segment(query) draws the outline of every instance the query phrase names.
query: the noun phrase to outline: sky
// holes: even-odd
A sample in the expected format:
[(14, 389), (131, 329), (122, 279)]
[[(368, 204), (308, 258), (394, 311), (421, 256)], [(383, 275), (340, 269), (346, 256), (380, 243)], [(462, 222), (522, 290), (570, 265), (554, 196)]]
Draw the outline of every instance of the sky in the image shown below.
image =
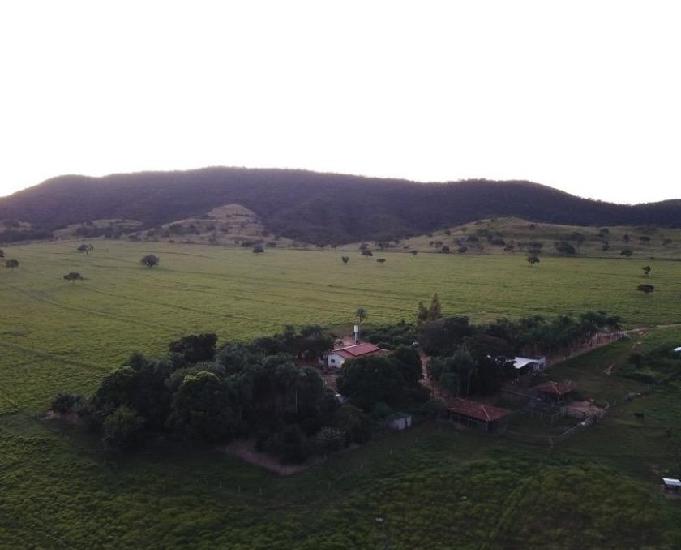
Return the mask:
[(466, 178), (521, 179), (544, 183), (581, 196), (622, 203), (681, 198), (681, 2), (653, 0), (487, 1), (344, 1), (73, 0), (1, 0), (0, 11), (0, 196), (62, 174), (102, 175), (132, 171), (185, 169), (209, 166), (283, 167), (430, 181), (453, 181)]

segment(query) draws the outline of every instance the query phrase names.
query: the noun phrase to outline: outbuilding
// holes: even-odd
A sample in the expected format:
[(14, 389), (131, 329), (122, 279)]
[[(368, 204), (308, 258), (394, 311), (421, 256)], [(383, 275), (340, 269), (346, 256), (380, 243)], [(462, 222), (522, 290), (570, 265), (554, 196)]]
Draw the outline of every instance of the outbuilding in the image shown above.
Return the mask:
[(663, 484), (665, 491), (675, 494), (681, 493), (681, 480), (674, 478), (662, 478)]
[(511, 413), (511, 411), (480, 402), (458, 398), (454, 398), (448, 402), (448, 410), (450, 418), (458, 422), (473, 426), (487, 432), (496, 432), (503, 431), (506, 426), (506, 421)]
[(547, 362), (546, 357), (537, 357), (533, 358), (527, 357), (515, 357), (513, 361), (513, 365), (516, 370), (525, 369), (525, 371), (537, 372), (541, 372), (545, 370), (547, 366)]
[(386, 424), (388, 428), (397, 431), (402, 431), (412, 426), (412, 416), (408, 414), (402, 413), (396, 413), (386, 418)]

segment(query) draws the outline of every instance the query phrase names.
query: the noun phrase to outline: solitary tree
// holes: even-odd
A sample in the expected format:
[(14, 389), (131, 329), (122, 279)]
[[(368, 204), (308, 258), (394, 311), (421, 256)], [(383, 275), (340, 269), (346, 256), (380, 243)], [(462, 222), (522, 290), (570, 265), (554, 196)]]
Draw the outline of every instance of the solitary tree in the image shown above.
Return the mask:
[(653, 292), (654, 290), (654, 286), (649, 284), (641, 284), (637, 286), (637, 289), (647, 295)]
[(258, 244), (254, 246), (252, 250), (254, 254), (259, 254), (264, 252), (264, 249), (262, 245)]
[(385, 258), (379, 258), (375, 260), (377, 261), (375, 262), (378, 262), (379, 264), (383, 264), (387, 261), (386, 260)]
[(642, 268), (645, 277), (649, 277), (651, 271), (651, 267), (650, 266), (646, 266)]
[(412, 256), (416, 256), (418, 254), (418, 250), (413, 250), (410, 252)]
[(536, 255), (529, 255), (527, 258), (527, 260), (529, 264), (531, 267), (535, 265), (534, 264), (540, 263), (540, 258)]
[(355, 312), (355, 316), (359, 325), (361, 325), (363, 322), (368, 316), (367, 310), (363, 307), (359, 307)]
[(145, 266), (149, 268), (153, 268), (155, 266), (159, 264), (160, 260), (156, 255), (151, 254), (147, 255), (146, 255), (142, 258), (140, 262)]
[(362, 255), (365, 256), (373, 256), (373, 255), (372, 251), (367, 249), (363, 249), (361, 252)]
[(18, 267), (19, 267), (19, 261), (15, 259), (7, 259), (5, 263), (5, 267), (10, 269), (14, 269)]
[(94, 246), (90, 244), (81, 244), (77, 249), (79, 252), (84, 253), (88, 256), (90, 252), (94, 251)]
[(350, 258), (347, 256), (342, 256), (341, 258), (344, 264), (346, 264), (349, 262)]
[(71, 282), (80, 281), (84, 280), (84, 277), (78, 272), (71, 272), (63, 276), (63, 279)]
[(0, 251), (0, 258), (4, 258), (4, 252), (1, 248)]

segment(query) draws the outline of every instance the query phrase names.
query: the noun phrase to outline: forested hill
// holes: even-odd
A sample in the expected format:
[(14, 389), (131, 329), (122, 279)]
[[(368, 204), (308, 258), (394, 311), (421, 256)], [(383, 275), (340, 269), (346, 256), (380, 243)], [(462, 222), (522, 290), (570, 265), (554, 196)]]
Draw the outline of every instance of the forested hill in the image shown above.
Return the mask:
[(151, 172), (112, 175), (101, 178), (78, 176), (60, 176), (0, 200), (0, 220), (18, 220), (30, 222), (36, 231), (49, 231), (66, 225), (100, 219), (122, 218), (139, 220), (148, 227), (203, 214), (215, 207), (230, 203), (238, 203), (254, 211), (271, 233), (319, 244), (336, 244), (364, 240), (386, 240), (424, 233), (442, 227), (498, 216), (514, 216), (538, 222), (583, 225), (652, 225), (681, 227), (681, 199), (631, 206), (618, 205), (584, 199), (531, 182), (477, 180), (452, 183), (416, 183), (403, 180), (381, 179), (293, 170), (226, 168), (216, 167), (189, 171)]

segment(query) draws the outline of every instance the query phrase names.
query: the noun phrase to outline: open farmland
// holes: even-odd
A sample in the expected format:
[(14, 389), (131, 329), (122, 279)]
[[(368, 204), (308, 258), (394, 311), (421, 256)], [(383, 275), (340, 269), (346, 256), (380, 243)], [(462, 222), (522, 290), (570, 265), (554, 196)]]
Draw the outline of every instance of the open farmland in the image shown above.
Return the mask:
[[(122, 458), (103, 453), (95, 439), (82, 431), (41, 419), (50, 398), (59, 390), (90, 393), (104, 374), (135, 350), (161, 354), (170, 339), (192, 332), (216, 331), (222, 341), (276, 332), (284, 324), (348, 325), (357, 306), (366, 307), (373, 322), (413, 320), (416, 303), (438, 291), (446, 313), (469, 314), (475, 321), (537, 313), (548, 315), (599, 308), (622, 315), (629, 326), (681, 323), (681, 262), (546, 258), (532, 269), (522, 256), (469, 256), (385, 254), (363, 259), (355, 252), (344, 266), (339, 252), (271, 250), (257, 256), (248, 250), (203, 246), (93, 241), (96, 249), (90, 256), (76, 253), (77, 242), (7, 247), (6, 255), (20, 260), (20, 268), (0, 272), (0, 546), (56, 548), (131, 547), (166, 548), (187, 545), (197, 548), (400, 548), (632, 547), (673, 548), (681, 544), (681, 507), (660, 495), (658, 476), (675, 468), (675, 451), (665, 433), (669, 426), (678, 425), (679, 390), (674, 385), (654, 391), (642, 399), (624, 403), (625, 393), (649, 390), (643, 383), (616, 376), (637, 342), (624, 341), (555, 367), (557, 376), (573, 378), (588, 396), (614, 404), (602, 423), (551, 450), (546, 445), (455, 430), (447, 425), (425, 424), (405, 433), (380, 436), (364, 447), (331, 457), (328, 462), (294, 477), (280, 478), (212, 449), (184, 449), (160, 446)], [(681, 343), (680, 328), (665, 328), (641, 338), (643, 347)], [(655, 292), (648, 297), (636, 291), (645, 263), (651, 265)], [(150, 270), (138, 262), (146, 253), (159, 254), (161, 265)], [(80, 271), (88, 280), (70, 283), (61, 278), (70, 271)], [(645, 423), (633, 417), (639, 410), (646, 412)], [(374, 261), (377, 257), (388, 258), (383, 266)]]
[[(418, 301), (426, 301), (437, 291), (446, 313), (468, 315), (475, 321), (491, 320), (501, 316), (550, 315), (600, 308), (622, 316), (628, 326), (681, 323), (681, 262), (661, 261), (544, 258), (540, 265), (530, 268), (522, 256), (470, 256), (382, 254), (388, 260), (383, 265), (356, 253), (345, 266), (337, 252), (273, 250), (257, 255), (248, 250), (206, 246), (93, 241), (97, 248), (89, 256), (76, 252), (77, 242), (6, 247), (6, 256), (19, 258), (20, 268), (0, 270), (0, 330), (2, 350), (0, 388), (3, 410), (42, 409), (56, 390), (91, 391), (104, 374), (136, 350), (152, 353), (164, 353), (167, 342), (184, 334), (205, 331), (216, 332), (221, 340), (245, 339), (278, 331), (283, 325), (316, 323), (327, 326), (349, 325), (358, 306), (367, 308), (370, 322), (413, 321)], [(147, 253), (157, 253), (162, 263), (151, 270), (141, 266), (138, 260)], [(637, 285), (648, 281), (657, 287), (649, 297), (635, 290)], [(88, 280), (70, 283), (61, 278), (70, 271), (78, 271)], [(653, 270), (650, 279), (644, 279), (641, 268), (650, 264)]]

